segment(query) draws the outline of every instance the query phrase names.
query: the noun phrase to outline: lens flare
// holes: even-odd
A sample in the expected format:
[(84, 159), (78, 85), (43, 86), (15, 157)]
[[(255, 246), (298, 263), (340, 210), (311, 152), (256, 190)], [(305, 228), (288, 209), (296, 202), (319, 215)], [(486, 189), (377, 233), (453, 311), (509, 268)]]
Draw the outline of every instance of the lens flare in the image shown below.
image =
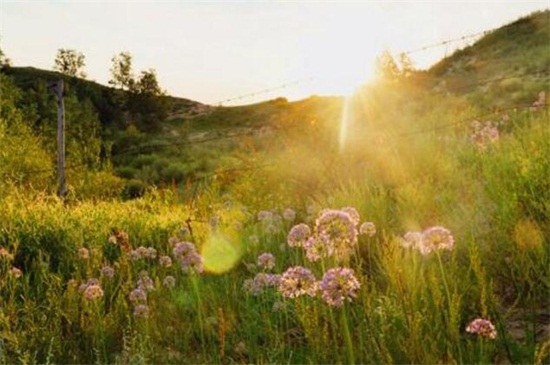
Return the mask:
[(346, 146), (348, 141), (348, 133), (351, 125), (352, 115), (352, 97), (353, 96), (349, 95), (345, 97), (340, 125), (339, 142), (339, 147), (341, 153)]
[(218, 232), (212, 234), (205, 242), (202, 246), (201, 251), (201, 255), (203, 259), (203, 266), (205, 271), (214, 274), (222, 274), (232, 269), (240, 259), (241, 255), (240, 245), (234, 242), (241, 242), (237, 240), (232, 240)]

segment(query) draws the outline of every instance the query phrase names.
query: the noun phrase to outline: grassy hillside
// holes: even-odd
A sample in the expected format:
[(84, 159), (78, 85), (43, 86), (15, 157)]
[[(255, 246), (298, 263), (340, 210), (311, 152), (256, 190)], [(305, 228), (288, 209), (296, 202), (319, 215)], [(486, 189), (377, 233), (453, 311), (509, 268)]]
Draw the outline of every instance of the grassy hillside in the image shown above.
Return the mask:
[(486, 94), (492, 97), (498, 97), (497, 103), (503, 105), (507, 103), (525, 103), (530, 101), (526, 95), (535, 94), (550, 83), (550, 52), (548, 52), (550, 32), (550, 10), (546, 10), (531, 15), (494, 30), (469, 47), (459, 50), (430, 68), (428, 73), (437, 79), (442, 90), (460, 94), (467, 94), (472, 102), (482, 104), (487, 102)]

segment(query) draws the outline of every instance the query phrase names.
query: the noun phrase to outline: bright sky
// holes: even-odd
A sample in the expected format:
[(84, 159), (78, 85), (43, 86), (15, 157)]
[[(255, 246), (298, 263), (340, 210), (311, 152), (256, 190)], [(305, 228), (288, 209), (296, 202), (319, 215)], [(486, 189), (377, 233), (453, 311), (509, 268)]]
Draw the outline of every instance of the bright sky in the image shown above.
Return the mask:
[[(303, 98), (312, 94), (331, 95), (347, 93), (372, 76), (375, 57), (385, 49), (395, 53), (416, 49), (446, 40), (495, 28), (535, 11), (549, 8), (548, 1), (359, 1), (347, 2), (295, 1), (278, 2), (258, 1), (72, 1), (18, 1), (0, 0), (0, 26), (1, 48), (14, 65), (52, 69), (57, 48), (72, 48), (85, 54), (87, 78), (106, 84), (110, 77), (111, 58), (122, 50), (132, 53), (135, 73), (150, 68), (156, 69), (161, 86), (173, 95), (213, 104), (224, 100), (291, 83), (288, 87), (235, 100), (230, 104), (245, 104), (281, 96), (291, 99)], [(459, 42), (450, 47), (440, 47), (410, 55), (417, 67), (426, 67), (464, 43)]]

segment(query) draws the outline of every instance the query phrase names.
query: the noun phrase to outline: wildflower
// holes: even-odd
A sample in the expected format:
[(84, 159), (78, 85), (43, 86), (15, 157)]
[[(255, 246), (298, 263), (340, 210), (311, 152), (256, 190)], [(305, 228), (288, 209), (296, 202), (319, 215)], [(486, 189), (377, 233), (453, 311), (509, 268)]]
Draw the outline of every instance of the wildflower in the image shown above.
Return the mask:
[(275, 264), (275, 257), (270, 253), (262, 253), (262, 254), (258, 256), (257, 261), (258, 267), (262, 268), (266, 270), (270, 270), (274, 268)]
[(157, 255), (157, 253), (156, 249), (152, 247), (148, 247), (145, 252), (144, 257), (150, 259), (155, 259)]
[(99, 284), (94, 284), (92, 285), (88, 285), (84, 291), (84, 295), (86, 299), (90, 301), (103, 297), (103, 291)]
[(163, 267), (167, 268), (172, 266), (172, 260), (169, 256), (163, 255), (164, 256), (160, 256), (159, 261), (160, 265)]
[(318, 289), (317, 283), (315, 278), (311, 271), (301, 266), (297, 266), (288, 268), (282, 275), (278, 287), (279, 290), (284, 297), (295, 298), (305, 294), (311, 296), (315, 296)]
[(341, 307), (345, 301), (352, 301), (353, 298), (356, 298), (356, 293), (360, 286), (359, 282), (354, 275), (354, 271), (348, 268), (340, 268), (329, 269), (324, 275), (319, 285), (322, 292), (322, 298), (329, 306)]
[(112, 232), (113, 233), (109, 236), (108, 240), (111, 244), (120, 245), (121, 249), (125, 252), (130, 252), (131, 248), (129, 241), (129, 237), (127, 233), (125, 231), (118, 229), (114, 228)]
[(545, 105), (546, 103), (546, 95), (544, 91), (541, 91), (538, 95), (538, 97), (536, 101), (532, 103), (532, 105), (530, 109), (531, 111), (535, 111), (539, 109)]
[(155, 289), (153, 280), (147, 275), (142, 275), (142, 276), (139, 280), (138, 278), (137, 287), (147, 291), (150, 291)]
[(434, 226), (427, 229), (422, 233), (422, 239), (421, 243), (419, 247), (420, 252), (425, 255), (435, 250), (442, 249), (452, 250), (454, 243), (454, 239), (451, 234), (449, 230), (443, 227), (438, 226)]
[(146, 302), (147, 300), (147, 295), (146, 290), (140, 287), (136, 288), (130, 292), (129, 297), (128, 297), (131, 302)]
[(175, 257), (179, 262), (181, 266), (184, 271), (188, 272), (192, 271), (200, 273), (203, 271), (202, 261), (202, 257), (198, 253), (196, 249), (194, 244), (189, 242), (178, 242), (172, 251)]
[[(344, 260), (348, 258), (357, 242), (357, 231), (355, 221), (356, 217), (345, 211), (339, 210), (325, 209), (320, 214), (315, 223), (315, 243), (322, 246), (322, 250), (321, 255), (325, 257), (333, 256), (340, 260)], [(353, 208), (346, 208), (349, 212)]]
[(203, 266), (202, 257), (196, 252), (192, 252), (185, 256), (180, 260), (181, 267), (184, 272), (189, 272), (202, 273), (203, 271)]
[(365, 235), (371, 237), (375, 235), (376, 233), (376, 227), (374, 223), (370, 222), (365, 222), (363, 223), (362, 223), (359, 230), (360, 234)]
[(178, 242), (175, 246), (173, 250), (173, 255), (178, 259), (180, 259), (188, 254), (196, 252), (196, 248), (194, 244), (190, 242)]
[(287, 238), (287, 242), (290, 247), (303, 247), (311, 234), (311, 230), (309, 226), (303, 223), (301, 223), (291, 228)]
[(81, 259), (85, 260), (89, 259), (89, 250), (86, 248), (83, 247), (78, 250), (78, 255)]
[(137, 250), (130, 250), (128, 253), (128, 257), (133, 261), (137, 261), (141, 259), (142, 258), (141, 253)]
[(250, 243), (255, 246), (259, 244), (259, 240), (258, 236), (254, 235), (251, 235), (249, 238)]
[(294, 221), (294, 220), (296, 216), (296, 212), (292, 209), (288, 208), (284, 210), (282, 214), (283, 218), (288, 221)]
[(174, 277), (172, 276), (166, 276), (163, 281), (163, 286), (164, 286), (171, 289), (172, 288), (175, 286), (176, 281)]
[(84, 291), (90, 286), (97, 285), (98, 287), (100, 283), (98, 279), (94, 278), (90, 278), (87, 282), (80, 285), (78, 289), (80, 292)]
[(264, 289), (270, 287), (277, 286), (279, 281), (280, 275), (276, 275), (263, 273), (257, 273), (253, 279), (246, 279), (243, 284), (243, 290), (248, 293), (257, 296), (263, 293)]
[(421, 246), (422, 240), (422, 232), (410, 231), (406, 233), (401, 241), (401, 245), (405, 248), (418, 248)]
[(345, 207), (340, 209), (340, 211), (342, 211), (348, 214), (355, 225), (359, 224), (360, 220), (360, 216), (358, 212), (355, 208), (351, 207)]
[(168, 241), (170, 245), (175, 246), (180, 242), (178, 238), (176, 237), (170, 237)]
[(0, 258), (4, 258), (9, 261), (13, 260), (14, 256), (7, 250), (3, 247), (0, 247)]
[(16, 278), (20, 278), (22, 276), (22, 272), (19, 268), (13, 267), (12, 267), (10, 271), (10, 274), (14, 277)]
[(148, 248), (141, 246), (136, 249), (136, 250), (140, 257), (141, 258), (147, 258), (148, 253), (149, 255)]
[(111, 278), (113, 277), (115, 272), (114, 273), (114, 268), (110, 266), (104, 266), (101, 270), (101, 274), (105, 276), (106, 277)]
[(472, 126), (474, 129), (472, 134), (470, 135), (470, 139), (481, 149), (485, 149), (488, 143), (494, 143), (499, 140), (500, 134), (498, 128), (498, 124), (494, 124), (490, 121), (485, 123), (484, 125), (477, 121), (473, 121)]
[(319, 260), (324, 256), (326, 256), (324, 253), (324, 245), (322, 240), (314, 238), (315, 237), (310, 237), (303, 246), (306, 251), (306, 258), (311, 262), (315, 262)]
[(259, 221), (267, 221), (272, 219), (273, 217), (273, 213), (269, 211), (260, 211), (257, 215), (258, 222)]
[(466, 328), (466, 332), (479, 335), (483, 337), (487, 337), (491, 339), (495, 339), (497, 332), (493, 324), (487, 319), (478, 318), (469, 323)]
[(134, 307), (133, 315), (136, 317), (143, 318), (147, 318), (149, 313), (149, 308), (147, 305), (143, 304), (139, 304)]

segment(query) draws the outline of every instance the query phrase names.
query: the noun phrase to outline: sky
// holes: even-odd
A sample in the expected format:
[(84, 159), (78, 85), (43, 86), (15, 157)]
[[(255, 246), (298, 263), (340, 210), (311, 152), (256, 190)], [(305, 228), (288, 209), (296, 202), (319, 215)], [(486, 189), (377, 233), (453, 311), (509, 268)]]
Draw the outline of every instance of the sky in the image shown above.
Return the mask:
[[(134, 73), (151, 68), (156, 70), (160, 84), (169, 94), (215, 105), (248, 104), (281, 96), (294, 100), (313, 95), (345, 95), (374, 76), (374, 60), (385, 50), (397, 54), (499, 27), (537, 10), (549, 9), (548, 1), (322, 1), (135, 1), (18, 1), (0, 0), (0, 47), (14, 66), (30, 66), (52, 70), (58, 48), (74, 49), (85, 54), (87, 78), (105, 84), (110, 80), (111, 58), (124, 50), (132, 53)], [(446, 45), (411, 53), (410, 57), (417, 68), (426, 68), (454, 50), (475, 41), (475, 36)]]

